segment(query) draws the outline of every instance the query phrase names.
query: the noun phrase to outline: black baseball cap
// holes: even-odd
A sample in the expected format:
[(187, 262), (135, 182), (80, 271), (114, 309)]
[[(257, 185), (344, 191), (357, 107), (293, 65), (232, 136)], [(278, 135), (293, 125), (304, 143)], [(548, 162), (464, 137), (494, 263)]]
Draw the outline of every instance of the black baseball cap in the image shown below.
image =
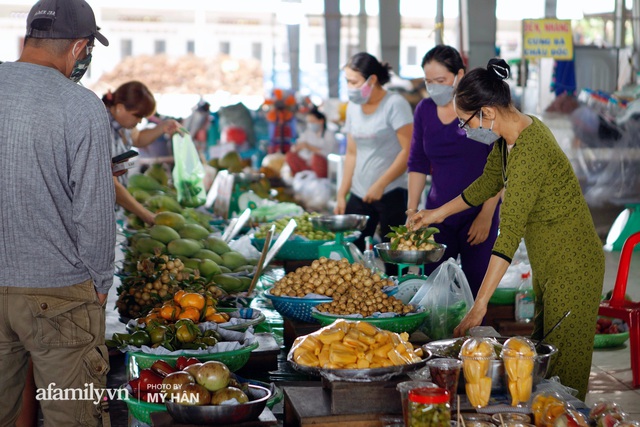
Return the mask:
[(99, 32), (99, 28), (97, 27), (93, 10), (85, 0), (40, 0), (33, 6), (28, 15), (27, 20), (27, 36), (40, 39), (75, 39), (91, 37), (92, 36), (105, 46), (109, 45), (108, 40)]

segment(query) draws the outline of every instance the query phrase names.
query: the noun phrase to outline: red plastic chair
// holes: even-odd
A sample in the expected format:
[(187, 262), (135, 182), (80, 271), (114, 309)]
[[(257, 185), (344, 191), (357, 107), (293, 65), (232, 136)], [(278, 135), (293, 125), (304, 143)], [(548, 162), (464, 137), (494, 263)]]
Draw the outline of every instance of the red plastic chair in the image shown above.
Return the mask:
[(634, 248), (640, 241), (640, 232), (636, 232), (628, 237), (623, 246), (620, 258), (617, 276), (611, 299), (600, 303), (598, 314), (604, 316), (618, 318), (623, 320), (628, 324), (629, 330), (629, 337), (631, 357), (631, 364), (633, 383), (634, 388), (640, 387), (640, 302), (633, 302), (625, 299), (630, 264)]

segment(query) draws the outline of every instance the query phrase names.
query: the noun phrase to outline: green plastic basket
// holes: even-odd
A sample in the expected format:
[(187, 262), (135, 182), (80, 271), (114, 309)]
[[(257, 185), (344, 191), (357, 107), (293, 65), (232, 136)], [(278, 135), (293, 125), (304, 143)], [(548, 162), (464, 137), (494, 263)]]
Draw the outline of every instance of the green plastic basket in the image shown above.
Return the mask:
[(130, 357), (129, 362), (131, 367), (137, 366), (137, 369), (140, 370), (151, 367), (154, 361), (162, 359), (174, 367), (179, 356), (182, 355), (189, 357), (194, 357), (203, 362), (214, 360), (224, 363), (230, 370), (234, 372), (240, 369), (248, 362), (251, 352), (260, 346), (257, 341), (247, 346), (233, 351), (203, 354), (192, 353), (185, 351), (178, 355), (159, 355), (140, 352), (128, 352)]
[[(314, 260), (319, 258), (318, 248), (326, 243), (332, 243), (336, 240), (290, 240), (286, 241), (275, 257), (275, 259), (288, 261), (291, 260)], [(262, 251), (265, 239), (252, 239), (252, 243), (257, 250)], [(345, 236), (344, 240), (348, 242), (356, 241), (355, 235)]]
[(623, 345), (625, 341), (629, 338), (629, 331), (625, 332), (612, 334), (596, 334), (594, 337), (594, 348), (606, 348), (617, 347)]
[(415, 313), (410, 313), (405, 315), (393, 317), (384, 317), (376, 318), (372, 317), (362, 318), (357, 318), (320, 313), (315, 310), (312, 315), (322, 326), (326, 326), (339, 319), (344, 319), (354, 321), (364, 321), (373, 325), (381, 329), (399, 333), (406, 332), (409, 334), (417, 330), (426, 318), (428, 312), (424, 311)]
[(158, 412), (167, 412), (166, 405), (162, 404), (145, 402), (145, 401), (137, 399), (133, 397), (128, 393), (124, 400), (127, 406), (130, 415), (137, 420), (150, 425), (152, 424), (151, 417), (151, 413)]
[(489, 301), (489, 303), (496, 305), (511, 305), (515, 304), (515, 297), (518, 291), (518, 288), (497, 288), (494, 292)]

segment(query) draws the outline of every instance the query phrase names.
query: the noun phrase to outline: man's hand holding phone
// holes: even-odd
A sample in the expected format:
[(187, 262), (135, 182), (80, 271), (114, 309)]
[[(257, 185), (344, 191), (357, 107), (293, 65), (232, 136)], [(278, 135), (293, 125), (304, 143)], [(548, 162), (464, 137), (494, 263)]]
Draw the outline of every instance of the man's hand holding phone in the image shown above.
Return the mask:
[(130, 159), (138, 155), (138, 152), (134, 150), (130, 150), (112, 158), (112, 172), (114, 176), (119, 176), (124, 174), (129, 169), (135, 166), (135, 161), (131, 160)]

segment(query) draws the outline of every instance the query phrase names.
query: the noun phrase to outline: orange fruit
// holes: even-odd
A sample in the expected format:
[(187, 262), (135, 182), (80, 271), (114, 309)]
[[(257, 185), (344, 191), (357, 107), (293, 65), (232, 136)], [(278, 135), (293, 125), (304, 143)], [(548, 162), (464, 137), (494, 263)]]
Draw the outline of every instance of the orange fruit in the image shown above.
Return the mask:
[(161, 308), (160, 315), (163, 319), (171, 321), (175, 321), (177, 319), (181, 312), (181, 310), (179, 306), (175, 306), (170, 304), (166, 304), (168, 305), (165, 305)]
[(178, 319), (189, 319), (196, 323), (199, 321), (201, 313), (199, 312), (201, 311), (194, 307), (187, 307), (182, 310), (182, 312), (178, 315)]
[(174, 294), (173, 299), (174, 303), (179, 305), (180, 304), (180, 300), (182, 297), (186, 292), (183, 290), (179, 290)]
[(225, 313), (216, 312), (206, 316), (205, 319), (207, 321), (212, 321), (218, 323), (226, 323), (229, 319), (229, 314)]
[(199, 311), (203, 309), (205, 305), (205, 298), (203, 295), (195, 293), (185, 293), (180, 297), (179, 303), (182, 308), (192, 307), (198, 309)]

